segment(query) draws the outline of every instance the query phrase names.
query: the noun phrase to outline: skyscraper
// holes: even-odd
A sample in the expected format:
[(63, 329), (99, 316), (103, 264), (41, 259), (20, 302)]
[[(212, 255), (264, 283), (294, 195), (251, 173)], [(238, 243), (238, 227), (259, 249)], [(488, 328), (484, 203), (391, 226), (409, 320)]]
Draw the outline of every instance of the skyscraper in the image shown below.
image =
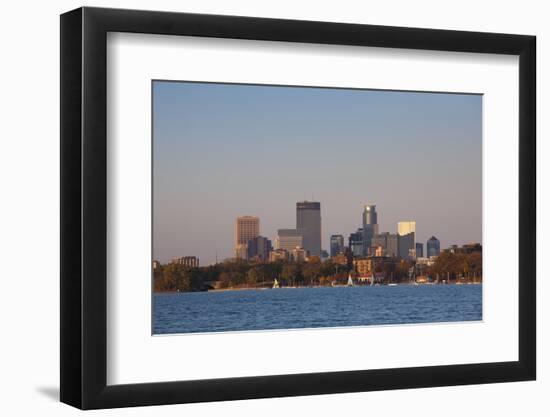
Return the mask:
[(302, 233), (303, 239), (303, 248), (312, 256), (320, 256), (321, 252), (321, 225), (320, 202), (314, 202), (304, 201), (296, 203), (296, 228)]
[(362, 215), (363, 233), (363, 255), (367, 255), (369, 249), (371, 245), (373, 236), (379, 233), (378, 228), (376, 206), (374, 205), (365, 205)]
[(344, 237), (341, 235), (332, 235), (330, 238), (330, 256), (333, 257), (337, 256), (339, 254), (344, 252)]
[(349, 249), (353, 255), (354, 256), (362, 256), (363, 254), (363, 246), (364, 248), (363, 241), (364, 233), (362, 227), (355, 232), (350, 234), (349, 237), (349, 245), (348, 243)]
[(294, 229), (279, 229), (277, 237), (275, 241), (275, 249), (283, 249), (290, 252), (297, 247), (304, 248), (303, 243), (303, 235), (301, 231)]
[(418, 242), (416, 244), (416, 257), (419, 258), (423, 257), (423, 244)]
[(434, 236), (432, 236), (427, 242), (426, 247), (427, 257), (438, 256), (440, 253), (440, 241)]
[(269, 254), (272, 249), (272, 245), (271, 241), (265, 237), (259, 236), (249, 240), (247, 244), (247, 256), (248, 260), (256, 259), (262, 261), (267, 261), (269, 258)]
[(252, 216), (241, 216), (236, 219), (235, 226), (235, 254), (237, 258), (246, 258), (247, 254), (247, 249), (248, 241), (255, 238), (259, 236), (259, 223), (260, 221), (258, 217)]
[(399, 256), (399, 235), (395, 234), (390, 234), (388, 231), (383, 233), (374, 235), (371, 242), (371, 247), (382, 247), (385, 256), (394, 257)]
[(415, 245), (415, 237), (416, 221), (405, 221), (398, 223), (399, 247), (399, 256), (403, 258), (410, 258), (416, 248)]

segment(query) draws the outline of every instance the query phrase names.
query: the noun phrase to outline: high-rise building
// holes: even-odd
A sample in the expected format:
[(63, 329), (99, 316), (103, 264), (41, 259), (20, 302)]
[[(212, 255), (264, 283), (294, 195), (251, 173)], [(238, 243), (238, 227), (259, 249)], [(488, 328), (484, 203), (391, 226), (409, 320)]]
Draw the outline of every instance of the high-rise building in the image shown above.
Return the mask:
[(332, 235), (330, 238), (330, 256), (333, 257), (337, 256), (339, 254), (344, 252), (344, 237), (341, 235)]
[(242, 216), (237, 218), (235, 224), (235, 255), (237, 258), (246, 259), (248, 251), (247, 247), (248, 241), (259, 236), (260, 222), (259, 218), (254, 216)]
[(382, 247), (384, 250), (385, 256), (394, 257), (399, 256), (399, 235), (395, 234), (391, 234), (387, 232), (374, 235), (371, 241), (371, 247)]
[(401, 221), (403, 222), (398, 222), (398, 235), (403, 236), (410, 233), (414, 233), (416, 228), (416, 222), (414, 221)]
[(429, 258), (433, 256), (438, 256), (440, 253), (440, 241), (434, 236), (433, 236), (427, 241), (426, 248), (426, 254), (428, 258)]
[(296, 203), (296, 228), (302, 233), (303, 239), (303, 248), (313, 256), (320, 256), (321, 248), (321, 223), (320, 202), (314, 202), (304, 201)]
[(416, 258), (422, 258), (423, 256), (423, 244), (418, 242), (416, 244)]
[(377, 219), (376, 205), (365, 205), (362, 216), (363, 232), (363, 255), (367, 255), (368, 251), (371, 246), (373, 236), (379, 233)]
[(304, 240), (303, 235), (301, 230), (293, 229), (279, 229), (277, 237), (275, 241), (275, 249), (283, 249), (290, 253), (294, 248), (299, 247), (304, 248)]
[(415, 237), (416, 221), (405, 221), (398, 223), (399, 247), (399, 256), (403, 258), (409, 258), (414, 257), (415, 245)]
[(262, 261), (267, 261), (269, 258), (269, 254), (272, 249), (272, 245), (270, 240), (262, 236), (257, 237), (249, 240), (247, 244), (247, 260), (256, 259)]
[(363, 239), (364, 235), (363, 230), (364, 229), (360, 228), (355, 232), (350, 234), (349, 239), (348, 245), (350, 250), (351, 251), (353, 256), (357, 257), (358, 256), (363, 256), (364, 249), (363, 248)]

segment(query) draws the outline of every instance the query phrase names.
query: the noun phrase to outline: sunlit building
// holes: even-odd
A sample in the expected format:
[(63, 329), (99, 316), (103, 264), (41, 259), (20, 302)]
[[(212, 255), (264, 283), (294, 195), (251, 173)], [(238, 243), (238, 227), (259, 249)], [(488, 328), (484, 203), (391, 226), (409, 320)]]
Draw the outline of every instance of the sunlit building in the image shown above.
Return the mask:
[(398, 223), (399, 247), (399, 256), (402, 258), (413, 258), (416, 249), (415, 244), (416, 221), (404, 221)]
[(275, 241), (275, 249), (283, 249), (290, 252), (297, 247), (304, 247), (303, 244), (304, 238), (301, 230), (293, 229), (279, 229), (277, 237)]
[(260, 224), (259, 218), (254, 216), (242, 216), (237, 218), (235, 224), (235, 257), (243, 259), (247, 259), (248, 253), (248, 242), (253, 239), (259, 236)]
[(374, 260), (365, 258), (366, 259), (356, 259), (353, 261), (353, 265), (356, 272), (359, 277), (364, 277), (370, 275), (373, 271), (373, 261)]
[(290, 257), (292, 261), (297, 262), (304, 262), (308, 256), (308, 250), (307, 252), (304, 248), (298, 247), (296, 247), (290, 251)]

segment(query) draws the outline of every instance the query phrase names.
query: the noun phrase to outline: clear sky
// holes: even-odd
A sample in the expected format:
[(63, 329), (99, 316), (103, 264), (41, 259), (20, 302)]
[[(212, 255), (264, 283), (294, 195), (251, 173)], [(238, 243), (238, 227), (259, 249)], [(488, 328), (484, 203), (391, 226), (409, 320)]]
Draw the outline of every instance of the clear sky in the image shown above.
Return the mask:
[(177, 256), (198, 256), (202, 266), (233, 256), (234, 222), (238, 215), (254, 215), (260, 217), (260, 234), (274, 240), (278, 228), (295, 228), (295, 202), (307, 199), (321, 202), (322, 230), (322, 247), (328, 250), (330, 234), (342, 234), (346, 238), (360, 226), (363, 204), (376, 204), (380, 231), (396, 232), (398, 221), (415, 220), (418, 241), (424, 243), (432, 234), (441, 239), (442, 248), (455, 244), (482, 241), (482, 95), (473, 95), (200, 83), (154, 81), (153, 86), (153, 257), (163, 263)]

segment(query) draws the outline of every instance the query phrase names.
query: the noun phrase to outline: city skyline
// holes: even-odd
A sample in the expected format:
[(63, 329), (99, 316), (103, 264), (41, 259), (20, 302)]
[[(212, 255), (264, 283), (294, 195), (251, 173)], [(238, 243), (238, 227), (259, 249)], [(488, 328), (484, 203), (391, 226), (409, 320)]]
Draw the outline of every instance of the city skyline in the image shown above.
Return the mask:
[(397, 222), (415, 219), (417, 227), (416, 241), (424, 243), (433, 235), (438, 237), (443, 248), (451, 245), (482, 241), (481, 208), (481, 96), (472, 95), (217, 84), (154, 82), (154, 88), (153, 257), (164, 263), (177, 256), (191, 255), (199, 257), (203, 266), (234, 255), (234, 222), (237, 217), (247, 215), (260, 217), (260, 234), (274, 241), (278, 229), (294, 227), (296, 219), (295, 202), (306, 200), (321, 201), (321, 249), (330, 251), (330, 235), (343, 235), (345, 239), (361, 226), (364, 207), (371, 203), (376, 205), (380, 232), (397, 233)]

